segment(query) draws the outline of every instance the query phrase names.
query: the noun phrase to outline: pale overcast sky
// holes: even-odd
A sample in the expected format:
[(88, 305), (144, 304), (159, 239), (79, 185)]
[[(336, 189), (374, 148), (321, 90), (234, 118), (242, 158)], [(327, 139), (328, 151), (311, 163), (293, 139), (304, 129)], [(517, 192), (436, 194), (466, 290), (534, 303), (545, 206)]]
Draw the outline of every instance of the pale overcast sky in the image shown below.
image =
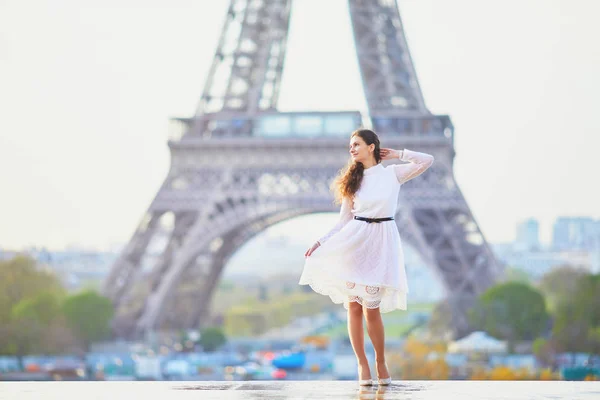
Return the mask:
[[(168, 120), (170, 116), (190, 116), (194, 112), (217, 41), (229, 0), (53, 0), (0, 0), (0, 248), (17, 249), (30, 245), (58, 248), (71, 244), (100, 248), (127, 241), (165, 178), (170, 160), (166, 143)], [(600, 1), (590, 0), (398, 0), (408, 40), (426, 102), (432, 112), (450, 115), (456, 127), (455, 176), (488, 241), (496, 242), (513, 240), (516, 223), (530, 216), (540, 219), (543, 240), (548, 240), (552, 222), (558, 215), (587, 215), (600, 218), (599, 158), (600, 108)], [(357, 109), (364, 104), (345, 0), (296, 0), (293, 8), (290, 37), (280, 103), (282, 110)], [(286, 224), (309, 242), (323, 232), (314, 229), (314, 216)], [(327, 223), (334, 222), (336, 215), (328, 214)]]

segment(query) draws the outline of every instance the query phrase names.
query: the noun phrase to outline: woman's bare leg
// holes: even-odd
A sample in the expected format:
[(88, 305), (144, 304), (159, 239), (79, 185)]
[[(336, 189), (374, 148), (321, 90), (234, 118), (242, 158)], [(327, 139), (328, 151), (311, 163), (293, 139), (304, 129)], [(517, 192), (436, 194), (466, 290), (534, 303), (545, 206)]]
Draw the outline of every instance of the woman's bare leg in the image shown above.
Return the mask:
[(364, 344), (363, 312), (362, 305), (356, 302), (350, 302), (348, 312), (348, 330), (350, 341), (356, 356), (359, 368), (359, 380), (371, 379), (370, 371), (367, 358), (365, 353)]
[(384, 327), (379, 308), (369, 309), (365, 307), (365, 313), (367, 330), (375, 351), (376, 363), (376, 369), (378, 377), (382, 379), (389, 377), (389, 373), (385, 364), (385, 354), (384, 350), (385, 346), (385, 342)]

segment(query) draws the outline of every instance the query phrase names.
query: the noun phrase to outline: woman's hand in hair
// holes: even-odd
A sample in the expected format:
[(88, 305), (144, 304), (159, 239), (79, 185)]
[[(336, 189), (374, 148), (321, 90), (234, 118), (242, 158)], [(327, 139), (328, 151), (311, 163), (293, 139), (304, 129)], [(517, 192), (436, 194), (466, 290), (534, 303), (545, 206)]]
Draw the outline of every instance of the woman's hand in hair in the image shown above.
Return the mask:
[(314, 251), (316, 248), (320, 247), (320, 243), (317, 241), (312, 247), (305, 252), (305, 257), (307, 257), (311, 255)]
[(400, 155), (400, 151), (398, 150), (391, 149), (387, 148), (381, 148), (380, 151), (381, 160), (385, 160), (398, 159)]

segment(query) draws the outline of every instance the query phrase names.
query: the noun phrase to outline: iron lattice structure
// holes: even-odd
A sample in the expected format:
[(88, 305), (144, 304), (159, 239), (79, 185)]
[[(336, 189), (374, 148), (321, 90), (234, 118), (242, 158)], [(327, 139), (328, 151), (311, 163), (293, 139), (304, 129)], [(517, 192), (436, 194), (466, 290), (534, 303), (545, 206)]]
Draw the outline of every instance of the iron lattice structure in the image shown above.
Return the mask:
[(361, 125), (371, 127), (379, 134), (385, 147), (401, 149), (405, 147), (433, 154), (437, 160), (428, 172), (402, 186), (396, 220), (403, 240), (415, 248), (436, 273), (446, 289), (449, 308), (456, 334), (468, 330), (465, 312), (475, 297), (496, 281), (502, 270), (474, 219), (453, 175), (454, 129), (449, 116), (432, 114), (426, 107), (409, 52), (396, 2), (392, 0), (348, 0), (358, 60), (368, 107), (368, 115), (350, 111), (283, 113), (276, 110), (284, 62), (292, 0), (231, 0), (224, 25), (196, 114), (190, 118), (172, 118), (169, 142), (171, 164), (168, 175), (136, 230), (112, 268), (103, 289), (117, 307), (113, 328), (118, 337), (135, 338), (152, 331), (199, 328), (209, 315), (211, 298), (226, 263), (239, 246), (271, 225), (305, 214), (320, 212), (337, 212), (329, 187), (331, 180), (348, 159), (347, 147), (350, 133)]

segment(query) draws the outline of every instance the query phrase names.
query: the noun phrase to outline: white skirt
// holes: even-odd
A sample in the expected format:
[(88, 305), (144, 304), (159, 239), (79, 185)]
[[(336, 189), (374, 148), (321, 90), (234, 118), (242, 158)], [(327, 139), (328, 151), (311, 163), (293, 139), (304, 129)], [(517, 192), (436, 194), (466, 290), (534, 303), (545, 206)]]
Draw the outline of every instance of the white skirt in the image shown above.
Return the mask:
[(352, 219), (338, 232), (314, 251), (311, 256), (305, 258), (305, 264), (299, 283), (301, 285), (309, 285), (315, 292), (329, 296), (334, 303), (343, 304), (345, 309), (349, 308), (349, 302), (357, 302), (368, 308), (380, 308), (381, 314), (397, 309), (406, 310), (408, 290), (401, 239), (395, 221), (386, 221), (378, 223), (370, 223)]

